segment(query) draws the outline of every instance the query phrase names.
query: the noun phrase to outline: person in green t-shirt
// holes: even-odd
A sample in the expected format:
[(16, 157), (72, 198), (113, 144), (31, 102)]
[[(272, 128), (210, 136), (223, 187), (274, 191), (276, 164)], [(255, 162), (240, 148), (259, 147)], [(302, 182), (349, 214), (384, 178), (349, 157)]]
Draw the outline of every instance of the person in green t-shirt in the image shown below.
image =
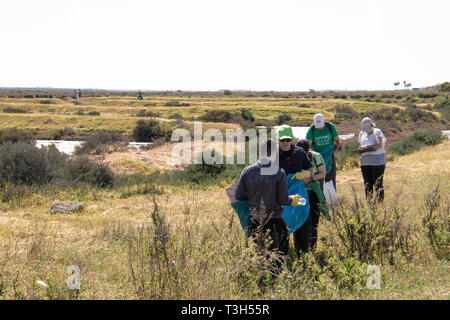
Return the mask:
[[(321, 152), (333, 145), (340, 146), (340, 139), (337, 131), (335, 126), (330, 122), (325, 121), (324, 115), (319, 113), (314, 116), (314, 124), (308, 130), (306, 135), (306, 139), (308, 142), (311, 149), (317, 152)], [(330, 169), (326, 174), (325, 178), (325, 182), (332, 181), (336, 190), (336, 163), (334, 153), (332, 153), (332, 165)]]

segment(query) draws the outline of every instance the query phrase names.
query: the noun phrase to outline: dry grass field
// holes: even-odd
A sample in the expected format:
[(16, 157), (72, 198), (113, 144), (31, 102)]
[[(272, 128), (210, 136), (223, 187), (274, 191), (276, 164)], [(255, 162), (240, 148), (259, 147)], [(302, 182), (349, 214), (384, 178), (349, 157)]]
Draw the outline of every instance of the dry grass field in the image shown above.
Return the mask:
[[(166, 143), (149, 150), (135, 151), (120, 150), (91, 157), (102, 161), (114, 171), (119, 182), (110, 187), (102, 188), (87, 184), (54, 182), (26, 185), (3, 184), (0, 193), (0, 299), (446, 299), (450, 296), (450, 267), (448, 258), (450, 181), (450, 142), (446, 141), (403, 156), (390, 158), (385, 173), (386, 200), (381, 206), (373, 207), (363, 200), (363, 184), (360, 170), (349, 165), (338, 171), (337, 179), (341, 205), (333, 209), (333, 221), (320, 220), (318, 248), (316, 252), (297, 259), (292, 249), (280, 273), (273, 275), (252, 241), (247, 241), (224, 190), (238, 179), (240, 167), (204, 180), (188, 175), (196, 173), (167, 164), (172, 146)], [(391, 141), (422, 128), (448, 129), (444, 113), (428, 105), (444, 100), (444, 94), (429, 98), (405, 93), (384, 97), (380, 94), (374, 97), (311, 94), (261, 95), (238, 94), (231, 96), (182, 93), (170, 96), (146, 95), (142, 102), (131, 96), (87, 96), (75, 101), (68, 97), (36, 98), (12, 97), (11, 93), (0, 96), (0, 127), (32, 130), (37, 138), (51, 137), (52, 132), (69, 127), (74, 131), (73, 140), (98, 130), (113, 130), (130, 134), (139, 119), (149, 118), (136, 116), (142, 109), (157, 114), (154, 118), (173, 129), (180, 125), (191, 129), (192, 122), (211, 110), (237, 112), (243, 108), (249, 109), (257, 121), (276, 124), (278, 116), (285, 112), (291, 114), (291, 124), (309, 125), (315, 112), (321, 112), (336, 124), (340, 133), (354, 133), (358, 131), (361, 115), (370, 112), (408, 109), (407, 100), (413, 98), (422, 115), (436, 115), (433, 121), (396, 122), (397, 129), (391, 132)], [(77, 213), (50, 214), (50, 207), (55, 201), (80, 202), (86, 205), (85, 209)], [(380, 290), (367, 289), (367, 266), (372, 264), (380, 267), (382, 282)], [(81, 289), (69, 290), (67, 286), (67, 267), (77, 265), (80, 269)], [(239, 128), (238, 124), (231, 121), (226, 123), (205, 122), (203, 128)], [(430, 238), (425, 219), (431, 208), (433, 226), (438, 230)], [(5, 108), (23, 109), (28, 113), (5, 112)], [(185, 106), (168, 106), (174, 101), (189, 104)], [(86, 115), (90, 111), (101, 112), (96, 116)], [(335, 106), (345, 106), (344, 112)], [(75, 114), (81, 110), (85, 115)]]
[[(257, 284), (259, 268), (252, 243), (246, 241), (235, 215), (228, 202), (224, 189), (234, 181), (223, 180), (213, 185), (199, 186), (165, 184), (160, 182), (156, 191), (140, 192), (141, 186), (136, 185), (122, 189), (100, 190), (92, 188), (63, 190), (39, 190), (17, 204), (4, 204), (0, 214), (0, 297), (22, 299), (67, 299), (71, 298), (92, 299), (236, 299), (310, 299), (321, 298), (344, 299), (448, 299), (450, 294), (449, 261), (436, 259), (426, 239), (422, 219), (425, 212), (425, 196), (439, 184), (442, 200), (448, 201), (450, 188), (450, 141), (434, 147), (429, 147), (388, 164), (386, 175), (386, 208), (395, 204), (413, 227), (411, 258), (393, 266), (388, 264), (381, 266), (382, 290), (370, 290), (356, 284), (350, 288), (339, 286), (339, 278), (336, 283), (329, 279), (324, 283), (311, 283), (308, 274), (300, 275), (301, 265), (286, 267), (274, 283), (262, 287)], [(360, 196), (363, 191), (360, 171), (356, 169), (338, 173), (338, 190), (341, 197), (350, 198), (353, 187)], [(88, 207), (80, 213), (49, 215), (49, 207), (56, 200), (84, 202)], [(68, 290), (66, 268), (71, 265), (78, 265), (81, 270), (81, 288), (76, 296)], [(332, 232), (333, 224), (321, 219), (319, 236)], [(37, 284), (36, 280), (42, 280), (48, 284), (46, 288)], [(318, 252), (327, 247), (319, 242)]]

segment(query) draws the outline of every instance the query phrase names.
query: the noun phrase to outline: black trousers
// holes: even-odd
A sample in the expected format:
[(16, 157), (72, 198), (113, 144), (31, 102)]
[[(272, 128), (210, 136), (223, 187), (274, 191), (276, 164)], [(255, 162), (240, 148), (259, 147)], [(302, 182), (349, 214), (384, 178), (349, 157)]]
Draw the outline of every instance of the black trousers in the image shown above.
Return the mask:
[(251, 231), (250, 233), (253, 239), (259, 246), (263, 246), (266, 239), (264, 235), (268, 232), (271, 243), (268, 249), (278, 251), (282, 255), (287, 255), (289, 247), (288, 231), (284, 221), (281, 217), (279, 218), (258, 219), (258, 218), (251, 217), (251, 226), (250, 224)]
[(373, 191), (375, 187), (375, 201), (382, 202), (384, 198), (383, 177), (385, 169), (385, 165), (380, 165), (378, 166), (361, 166), (361, 169), (364, 181), (365, 191), (366, 197), (371, 200), (373, 196)]
[(314, 250), (316, 246), (317, 242), (317, 232), (320, 215), (319, 206), (319, 200), (315, 192), (309, 190), (308, 194), (310, 202), (310, 208), (311, 228), (311, 232), (310, 236), (309, 245), (310, 250)]
[(335, 190), (337, 190), (336, 187), (336, 162), (334, 154), (334, 152), (333, 151), (332, 158), (332, 167), (329, 173), (326, 174), (325, 178), (325, 182), (327, 182), (331, 180), (333, 183)]
[(308, 195), (310, 204), (310, 210), (308, 218), (302, 226), (294, 232), (294, 246), (298, 257), (300, 254), (300, 252), (305, 253), (315, 249), (317, 241), (317, 230), (319, 221), (320, 213), (318, 206), (319, 201), (316, 194), (312, 191), (308, 191)]

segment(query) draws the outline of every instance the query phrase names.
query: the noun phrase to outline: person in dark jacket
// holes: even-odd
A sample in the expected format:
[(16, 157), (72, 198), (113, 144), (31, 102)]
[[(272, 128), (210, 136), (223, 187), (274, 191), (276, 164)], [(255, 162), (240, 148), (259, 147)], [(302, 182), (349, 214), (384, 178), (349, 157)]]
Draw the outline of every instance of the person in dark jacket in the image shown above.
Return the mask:
[[(255, 241), (260, 245), (257, 240), (260, 235), (264, 236), (268, 231), (271, 242), (268, 249), (277, 251), (283, 256), (288, 253), (288, 231), (282, 217), (283, 210), (282, 206), (289, 205), (298, 205), (299, 195), (293, 195), (289, 196), (288, 191), (287, 177), (284, 170), (275, 165), (271, 158), (271, 152), (272, 142), (270, 139), (265, 142), (264, 147), (267, 147), (267, 157), (262, 157), (255, 163), (244, 168), (239, 179), (235, 194), (235, 198), (241, 201), (248, 200), (250, 209), (250, 233)], [(276, 166), (272, 174), (265, 174), (261, 171), (271, 166)], [(281, 266), (278, 262), (277, 267)]]
[[(310, 177), (314, 176), (314, 172), (312, 164), (304, 150), (292, 143), (293, 137), (292, 127), (283, 124), (279, 129), (279, 139), (280, 143), (279, 150), (279, 166), (284, 170), (286, 174), (294, 174), (302, 172), (304, 170), (308, 170), (310, 173)], [(294, 232), (294, 244), (298, 256), (301, 251), (305, 253), (310, 250), (310, 242), (312, 226), (311, 215), (308, 215), (308, 218), (302, 226)]]

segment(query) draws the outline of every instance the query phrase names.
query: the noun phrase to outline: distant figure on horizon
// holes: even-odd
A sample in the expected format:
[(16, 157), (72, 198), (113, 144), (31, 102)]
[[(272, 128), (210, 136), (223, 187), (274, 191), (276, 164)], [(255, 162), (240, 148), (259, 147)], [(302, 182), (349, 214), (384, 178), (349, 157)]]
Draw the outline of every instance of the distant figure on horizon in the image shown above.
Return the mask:
[(78, 91), (78, 95), (80, 99), (82, 97), (82, 93), (80, 88)]
[(78, 97), (79, 97), (77, 92), (75, 88), (74, 90), (73, 99), (78, 99)]
[(143, 100), (143, 96), (141, 90), (139, 90), (139, 94), (138, 98), (139, 100)]

